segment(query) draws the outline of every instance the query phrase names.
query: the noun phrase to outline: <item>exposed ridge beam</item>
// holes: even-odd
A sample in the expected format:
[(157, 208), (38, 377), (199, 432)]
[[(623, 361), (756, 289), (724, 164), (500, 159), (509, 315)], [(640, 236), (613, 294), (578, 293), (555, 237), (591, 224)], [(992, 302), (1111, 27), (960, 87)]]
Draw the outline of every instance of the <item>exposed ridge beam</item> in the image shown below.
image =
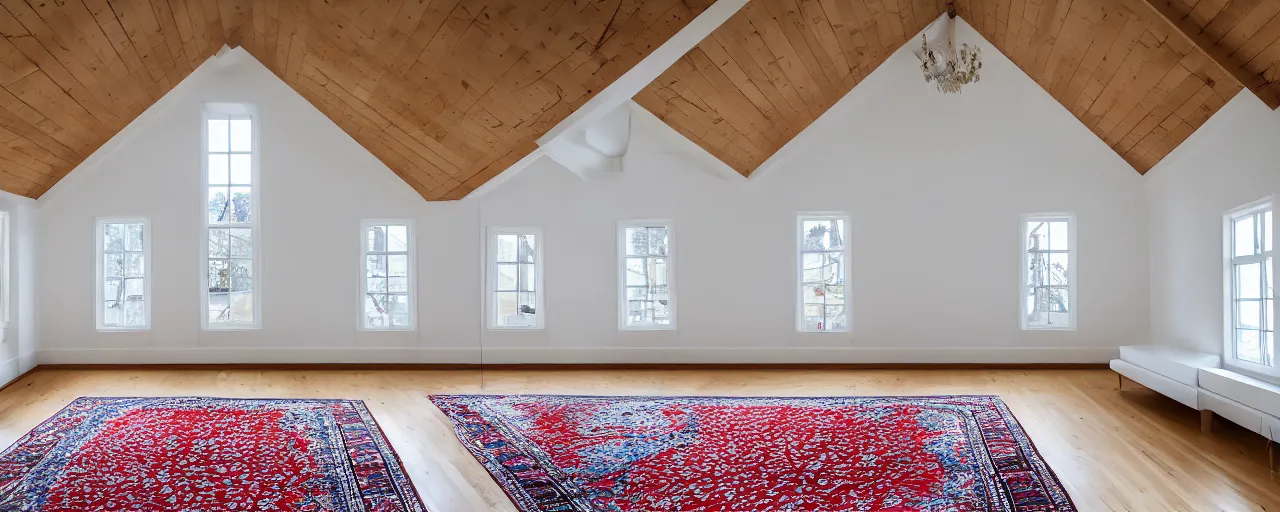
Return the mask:
[(614, 111), (633, 97), (742, 8), (749, 0), (718, 0), (622, 76), (602, 90), (583, 105), (537, 140), (538, 145), (545, 145), (565, 133), (580, 128), (605, 115)]
[(579, 143), (585, 141), (588, 129), (605, 117), (622, 109), (630, 110), (631, 99), (742, 8), (750, 0), (718, 0), (629, 70), (536, 140), (538, 148), (467, 194), (464, 199), (482, 197), (543, 156), (551, 157), (580, 175), (576, 164), (564, 158), (564, 152), (576, 149), (591, 149), (584, 153), (592, 157), (587, 161), (615, 163), (621, 165), (616, 155), (606, 155)]
[(1153, 14), (1161, 19), (1205, 55), (1225, 74), (1234, 78), (1242, 87), (1250, 90), (1272, 109), (1280, 108), (1280, 86), (1267, 80), (1259, 74), (1250, 72), (1232, 58), (1228, 52), (1206, 37), (1171, 4), (1171, 0), (1130, 0), (1136, 3), (1141, 3)]

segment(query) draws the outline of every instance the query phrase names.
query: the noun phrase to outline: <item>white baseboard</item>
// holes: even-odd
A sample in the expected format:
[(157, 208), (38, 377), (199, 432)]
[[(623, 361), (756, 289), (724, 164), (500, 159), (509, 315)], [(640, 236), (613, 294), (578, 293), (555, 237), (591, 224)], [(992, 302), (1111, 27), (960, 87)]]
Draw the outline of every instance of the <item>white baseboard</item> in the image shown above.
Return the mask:
[(776, 348), (489, 348), (484, 351), (484, 362), (488, 364), (629, 364), (944, 364), (968, 364), (1105, 363), (1118, 354), (1117, 348), (831, 348), (780, 347)]
[(121, 349), (105, 348), (101, 349), (47, 349), (39, 351), (38, 360), (40, 364), (388, 364), (473, 364), (481, 362), (479, 352), (473, 349), (383, 348), (278, 348), (262, 349), (228, 348), (165, 349), (137, 348)]
[(780, 347), (776, 348), (488, 348), (483, 351), (461, 348), (382, 348), (212, 349), (208, 348), (188, 349), (46, 349), (39, 352), (38, 359), (41, 364), (320, 364), (343, 363), (370, 364), (595, 364), (966, 364), (1043, 364), (1104, 363), (1118, 356), (1117, 348), (1050, 347), (1046, 348), (825, 348)]

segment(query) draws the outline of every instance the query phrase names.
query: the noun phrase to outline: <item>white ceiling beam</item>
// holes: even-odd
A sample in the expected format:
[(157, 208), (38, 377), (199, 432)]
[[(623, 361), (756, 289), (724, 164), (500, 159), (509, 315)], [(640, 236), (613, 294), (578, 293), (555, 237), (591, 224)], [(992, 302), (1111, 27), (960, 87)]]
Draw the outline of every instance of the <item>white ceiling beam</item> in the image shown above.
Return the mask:
[[(542, 156), (546, 156), (573, 163), (566, 155), (578, 159), (573, 153), (576, 148), (589, 157), (587, 161), (596, 162), (603, 161), (588, 148), (578, 148), (587, 139), (589, 130), (610, 114), (628, 108), (626, 104), (667, 69), (742, 8), (750, 0), (718, 0), (618, 79), (606, 87), (537, 140), (540, 147), (466, 195), (464, 199), (478, 198), (493, 190)], [(605, 155), (610, 159), (617, 156)]]
[(567, 132), (585, 127), (597, 119), (615, 110), (637, 94), (656, 79), (667, 69), (743, 7), (749, 0), (718, 0), (645, 58), (538, 139), (537, 144), (544, 145)]

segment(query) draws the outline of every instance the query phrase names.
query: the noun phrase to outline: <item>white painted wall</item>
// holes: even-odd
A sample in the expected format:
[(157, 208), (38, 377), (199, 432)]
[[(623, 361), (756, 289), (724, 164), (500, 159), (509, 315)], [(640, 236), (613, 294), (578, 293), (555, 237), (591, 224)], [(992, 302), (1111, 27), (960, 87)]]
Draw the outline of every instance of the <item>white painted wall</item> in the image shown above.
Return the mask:
[[(921, 81), (915, 57), (901, 50), (748, 181), (726, 174), (724, 166), (643, 111), (635, 114), (625, 170), (617, 179), (587, 182), (545, 157), (480, 197), (452, 203), (425, 203), (380, 163), (247, 55), (237, 50), (204, 67), (166, 99), (41, 200), (41, 360), (47, 362), (473, 362), (483, 344), (485, 362), (1095, 362), (1110, 358), (1118, 345), (1148, 341), (1147, 223), (1141, 177), (1003, 56), (987, 45), (983, 80), (958, 96), (943, 96)], [(256, 332), (203, 332), (199, 329), (200, 105), (206, 101), (251, 101), (261, 108), (263, 275), (263, 330)], [(794, 214), (814, 210), (845, 210), (853, 219), (852, 333), (797, 333), (794, 329)], [(1045, 211), (1074, 211), (1079, 223), (1078, 331), (1025, 333), (1019, 329), (1020, 214)], [(358, 276), (357, 228), (360, 217), (414, 217), (418, 223), (419, 323), (418, 333), (368, 333), (356, 331)], [(148, 333), (96, 333), (93, 324), (93, 217), (146, 214), (153, 222), (154, 330)], [(680, 325), (672, 332), (618, 332), (616, 317), (616, 222), (628, 218), (674, 218)], [(484, 225), (539, 226), (545, 231), (546, 329), (529, 333), (482, 330), (481, 230)], [(977, 40), (976, 32), (962, 24), (961, 39)]]
[[(310, 104), (241, 49), (211, 60), (41, 199), (42, 331), (42, 362), (450, 362), (478, 359), (474, 280), (481, 266), (474, 257), (479, 241), (475, 203), (428, 203)], [(260, 107), (261, 185), (262, 330), (214, 333), (200, 329), (200, 296), (202, 201), (200, 122), (203, 102), (248, 102)], [(360, 267), (359, 220), (366, 217), (415, 219), (419, 232), (419, 316), (422, 328), (415, 332), (357, 332)], [(97, 332), (94, 323), (94, 218), (100, 216), (147, 216), (152, 224), (153, 329), (149, 332)], [(441, 250), (459, 243), (467, 252)]]
[[(650, 116), (634, 115), (631, 146), (620, 179), (589, 184), (545, 158), (479, 199), (482, 225), (540, 225), (545, 231), (546, 331), (482, 333), (488, 361), (705, 361), (728, 362), (1105, 361), (1118, 345), (1147, 342), (1146, 214), (1141, 176), (1008, 60), (992, 49), (986, 55), (981, 83), (956, 96), (943, 96), (921, 80), (915, 57), (906, 48), (895, 55), (747, 181), (716, 178), (718, 169), (694, 170), (665, 139), (671, 131)], [(794, 326), (794, 216), (797, 211), (847, 211), (852, 218), (854, 319), (852, 333), (796, 333)], [(1076, 212), (1079, 224), (1078, 332), (1023, 332), (1019, 325), (1020, 214), (1047, 211)], [(616, 327), (616, 221), (631, 218), (674, 218), (680, 325), (674, 332), (619, 332)], [(960, 26), (961, 41), (980, 37), (968, 26)]]
[(36, 363), (39, 337), (37, 333), (36, 282), (38, 260), (36, 256), (36, 242), (37, 208), (34, 200), (0, 191), (0, 210), (9, 213), (10, 272), (9, 303), (9, 321), (0, 332), (0, 387), (34, 367)]
[(1150, 220), (1151, 328), (1153, 341), (1218, 354), (1223, 352), (1224, 323), (1223, 246), (1222, 216), (1234, 208), (1268, 196), (1280, 196), (1280, 112), (1273, 111), (1250, 92), (1241, 92), (1184, 143), (1147, 174), (1146, 186)]

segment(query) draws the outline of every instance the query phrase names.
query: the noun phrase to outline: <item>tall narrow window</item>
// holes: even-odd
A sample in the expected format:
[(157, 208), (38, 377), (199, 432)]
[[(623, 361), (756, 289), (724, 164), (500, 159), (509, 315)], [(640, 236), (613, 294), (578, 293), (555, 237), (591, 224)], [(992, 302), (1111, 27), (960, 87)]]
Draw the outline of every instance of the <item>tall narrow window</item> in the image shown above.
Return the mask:
[(10, 321), (10, 294), (11, 290), (10, 269), (12, 258), (10, 216), (8, 212), (0, 211), (0, 343), (6, 341), (2, 330)]
[(363, 253), (362, 264), (363, 285), (361, 297), (363, 306), (361, 327), (370, 330), (412, 330), (414, 326), (414, 244), (411, 220), (367, 220), (362, 223)]
[(210, 105), (205, 118), (205, 186), (203, 195), (206, 243), (204, 273), (205, 291), (203, 295), (205, 327), (211, 329), (233, 329), (256, 328), (260, 326), (259, 268), (257, 260), (259, 231), (256, 142), (252, 112), (246, 105)]
[(673, 224), (669, 221), (627, 221), (619, 224), (620, 285), (620, 328), (627, 330), (650, 330), (673, 329), (675, 325), (675, 312), (670, 240)]
[(841, 332), (850, 330), (851, 314), (847, 301), (847, 282), (848, 266), (851, 256), (849, 241), (848, 219), (845, 215), (814, 214), (799, 216), (797, 220), (798, 276), (798, 330), (804, 332)]
[(1024, 216), (1022, 236), (1023, 241), (1022, 264), (1022, 327), (1026, 330), (1074, 330), (1075, 326), (1074, 217), (1069, 214), (1043, 214)]
[(98, 219), (95, 230), (97, 274), (96, 314), (98, 330), (145, 330), (150, 328), (150, 304), (149, 253), (150, 237), (148, 221), (141, 218)]
[(542, 264), (542, 237), (540, 231), (532, 228), (491, 228), (489, 236), (489, 273), (489, 328), (494, 329), (540, 329), (544, 326)]
[(1227, 327), (1228, 360), (1242, 366), (1258, 365), (1254, 369), (1271, 372), (1274, 368), (1274, 310), (1273, 245), (1274, 229), (1271, 202), (1253, 205), (1229, 214), (1226, 219), (1226, 232), (1228, 268), (1226, 274), (1229, 297)]

